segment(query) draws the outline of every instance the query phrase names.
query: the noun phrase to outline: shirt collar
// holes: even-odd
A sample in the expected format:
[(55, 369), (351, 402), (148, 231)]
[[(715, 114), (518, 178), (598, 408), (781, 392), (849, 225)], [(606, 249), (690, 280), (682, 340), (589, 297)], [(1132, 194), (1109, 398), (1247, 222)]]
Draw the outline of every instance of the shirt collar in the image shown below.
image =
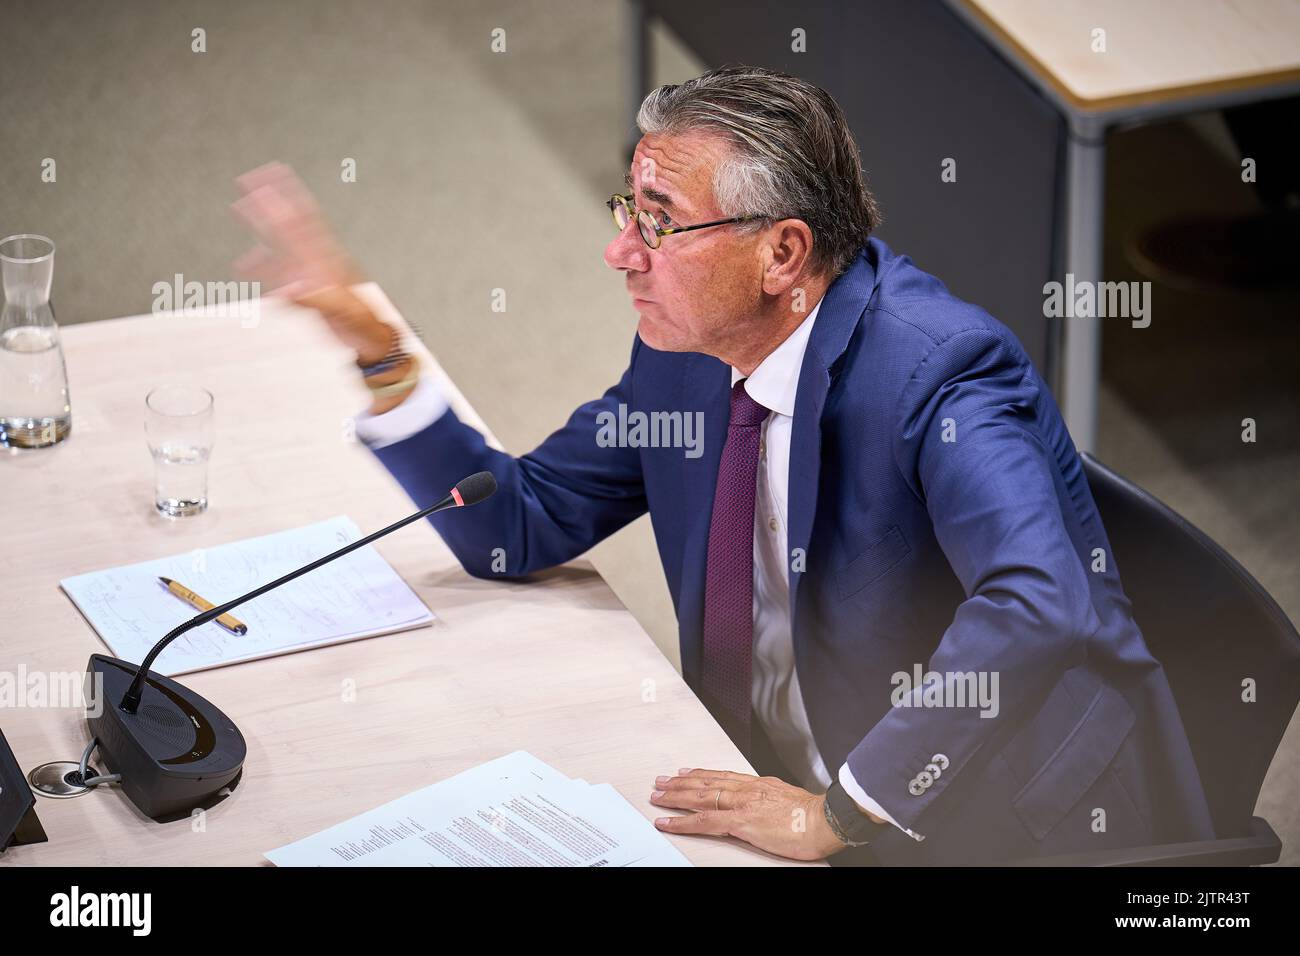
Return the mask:
[[(763, 359), (746, 381), (745, 388), (750, 397), (761, 405), (781, 415), (793, 416), (799, 378), (804, 356), (815, 318), (825, 295), (801, 323), (775, 350)], [(745, 377), (739, 370), (732, 366), (731, 385)]]

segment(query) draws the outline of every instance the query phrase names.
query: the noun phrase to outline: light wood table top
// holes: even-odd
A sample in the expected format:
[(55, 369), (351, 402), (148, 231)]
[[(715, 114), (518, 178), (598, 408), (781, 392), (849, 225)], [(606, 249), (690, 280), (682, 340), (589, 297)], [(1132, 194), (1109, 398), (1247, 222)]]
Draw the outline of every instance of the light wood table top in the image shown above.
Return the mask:
[[(207, 812), (200, 833), (187, 820), (161, 825), (147, 819), (112, 785), (72, 799), (36, 798), (49, 843), (13, 848), (0, 857), (0, 865), (268, 865), (261, 854), (489, 760), (522, 748), (571, 777), (610, 783), (648, 818), (676, 813), (648, 802), (655, 776), (689, 766), (753, 770), (600, 576), (584, 561), (551, 570), (533, 583), (491, 582), (467, 576), (432, 527), (422, 520), (373, 545), (438, 616), (435, 626), (187, 675), (179, 678), (235, 719), (249, 744), (243, 779), (231, 796)], [(367, 533), (416, 510), (397, 483), (365, 447), (350, 438), (349, 418), (369, 403), (349, 356), (312, 313), (264, 302), (257, 325), (212, 316), (153, 315), (96, 322), (63, 329), (73, 415), (72, 436), (51, 450), (0, 453), (0, 520), (6, 537), (0, 560), (0, 671), (81, 672), (91, 653), (108, 651), (57, 584), (64, 577), (280, 531), (346, 513)], [(170, 381), (201, 383), (215, 394), (215, 441), (209, 476), (209, 510), (201, 516), (169, 521), (153, 509), (153, 465), (143, 435), (144, 396), (151, 386)], [(80, 709), (22, 706), (0, 710), (0, 724), (24, 772), (53, 759), (77, 760), (89, 738)], [(696, 865), (797, 865), (729, 838), (666, 835)], [(428, 352), (415, 341), (463, 419), (486, 429)], [(363, 290), (389, 322), (402, 319), (374, 285)], [(345, 702), (345, 682), (355, 682), (355, 701)]]
[[(1083, 111), (1106, 111), (1163, 101), (1214, 95), (1238, 90), (1300, 82), (1300, 0), (954, 0), (981, 21), (988, 31), (1016, 53), (1028, 68), (1070, 105)], [(1093, 29), (1105, 29), (1106, 52), (1093, 52)]]

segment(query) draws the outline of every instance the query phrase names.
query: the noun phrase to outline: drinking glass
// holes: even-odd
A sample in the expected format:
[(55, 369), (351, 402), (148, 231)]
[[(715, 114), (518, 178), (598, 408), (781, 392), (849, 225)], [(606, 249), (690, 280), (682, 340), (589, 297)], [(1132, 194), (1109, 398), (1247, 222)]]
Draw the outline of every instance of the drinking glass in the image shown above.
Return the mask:
[(145, 428), (149, 447), (155, 462), (155, 508), (168, 518), (201, 514), (208, 506), (207, 485), (208, 461), (213, 444), (213, 395), (206, 389), (198, 386), (169, 384), (156, 387), (147, 394)]

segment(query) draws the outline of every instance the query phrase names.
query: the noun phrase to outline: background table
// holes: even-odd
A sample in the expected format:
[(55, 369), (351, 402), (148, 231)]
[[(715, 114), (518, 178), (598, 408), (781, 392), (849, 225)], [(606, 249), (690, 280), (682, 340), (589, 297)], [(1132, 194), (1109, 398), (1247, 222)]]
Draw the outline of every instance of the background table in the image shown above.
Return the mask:
[[(950, 7), (1059, 110), (1066, 121), (1063, 214), (1059, 235), (1065, 255), (1058, 281), (1073, 273), (1076, 283), (1102, 281), (1105, 178), (1105, 136), (1109, 129), (1300, 93), (1300, 0), (1251, 0), (1247, 3), (1207, 0), (1164, 2), (1124, 0), (1068, 0), (1046, 4), (1033, 0), (946, 0)], [(1074, 317), (1061, 327), (1059, 368), (1062, 412), (1077, 448), (1095, 450), (1102, 319)], [(1092, 30), (1105, 29), (1105, 52), (1092, 51)]]
[[(2, 865), (267, 865), (261, 854), (503, 754), (525, 749), (569, 776), (610, 783), (648, 818), (676, 813), (649, 803), (654, 777), (687, 766), (753, 770), (599, 575), (582, 561), (541, 574), (534, 583), (493, 582), (469, 577), (428, 523), (419, 521), (374, 545), (438, 616), (436, 626), (187, 675), (180, 679), (224, 710), (240, 726), (249, 747), (242, 781), (230, 797), (207, 812), (198, 828), (189, 820), (160, 825), (144, 817), (111, 785), (72, 799), (37, 798), (37, 810), (50, 842), (12, 849), (0, 857)], [(416, 510), (399, 486), (367, 449), (352, 438), (351, 417), (369, 403), (349, 356), (314, 314), (264, 302), (256, 324), (208, 315), (152, 315), (96, 322), (63, 330), (74, 422), (69, 440), (51, 449), (0, 454), (3, 595), (0, 599), (0, 670), (78, 672), (104, 645), (57, 585), (63, 577), (257, 536), (346, 513), (367, 533)], [(200, 516), (169, 521), (153, 509), (153, 467), (143, 433), (144, 396), (151, 386), (168, 381), (201, 383), (214, 393), (216, 438), (210, 467), (208, 512)], [(89, 738), (80, 709), (19, 707), (0, 710), (0, 724), (25, 772), (48, 760), (77, 760)], [(791, 863), (730, 838), (672, 836), (670, 840), (696, 865), (766, 865)], [(412, 341), (463, 419), (487, 430), (426, 349)], [(382, 317), (405, 324), (376, 286), (362, 288)]]

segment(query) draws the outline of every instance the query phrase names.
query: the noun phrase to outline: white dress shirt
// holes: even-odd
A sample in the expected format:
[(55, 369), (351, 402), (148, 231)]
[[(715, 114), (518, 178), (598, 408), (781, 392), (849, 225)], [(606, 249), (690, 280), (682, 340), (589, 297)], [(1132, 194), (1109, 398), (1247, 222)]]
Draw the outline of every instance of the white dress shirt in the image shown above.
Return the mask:
[[(824, 793), (833, 782), (813, 738), (800, 691), (793, 653), (790, 610), (787, 512), (790, 442), (797, 386), (805, 351), (820, 304), (820, 300), (800, 325), (756, 367), (744, 385), (751, 398), (772, 411), (762, 425), (758, 482), (755, 504), (754, 564), (754, 640), (752, 654), (752, 704), (774, 749), (802, 787), (814, 793)], [(422, 375), (411, 395), (393, 409), (376, 416), (364, 411), (355, 418), (356, 437), (371, 447), (380, 448), (412, 436), (437, 420), (449, 406), (428, 375)], [(845, 762), (838, 771), (839, 782), (859, 806), (901, 828), (915, 839), (924, 839), (896, 822), (889, 813), (863, 791)], [(733, 366), (731, 384), (745, 376)]]
[(354, 432), (356, 437), (371, 448), (381, 448), (413, 436), (439, 419), (449, 408), (448, 402), (428, 373), (420, 375), (416, 385), (409, 395), (397, 406), (379, 415), (372, 415), (366, 410), (354, 417)]
[[(799, 686), (793, 651), (789, 594), (788, 497), (791, 437), (796, 395), (804, 355), (820, 305), (820, 300), (799, 326), (758, 365), (744, 383), (748, 396), (771, 411), (762, 427), (755, 513), (754, 568), (753, 706), (774, 749), (801, 786), (813, 793), (824, 793), (833, 782), (811, 732)], [(863, 791), (845, 762), (837, 771), (840, 784), (858, 805), (920, 839), (916, 834), (900, 826), (887, 811)], [(732, 386), (745, 375), (731, 367)]]

